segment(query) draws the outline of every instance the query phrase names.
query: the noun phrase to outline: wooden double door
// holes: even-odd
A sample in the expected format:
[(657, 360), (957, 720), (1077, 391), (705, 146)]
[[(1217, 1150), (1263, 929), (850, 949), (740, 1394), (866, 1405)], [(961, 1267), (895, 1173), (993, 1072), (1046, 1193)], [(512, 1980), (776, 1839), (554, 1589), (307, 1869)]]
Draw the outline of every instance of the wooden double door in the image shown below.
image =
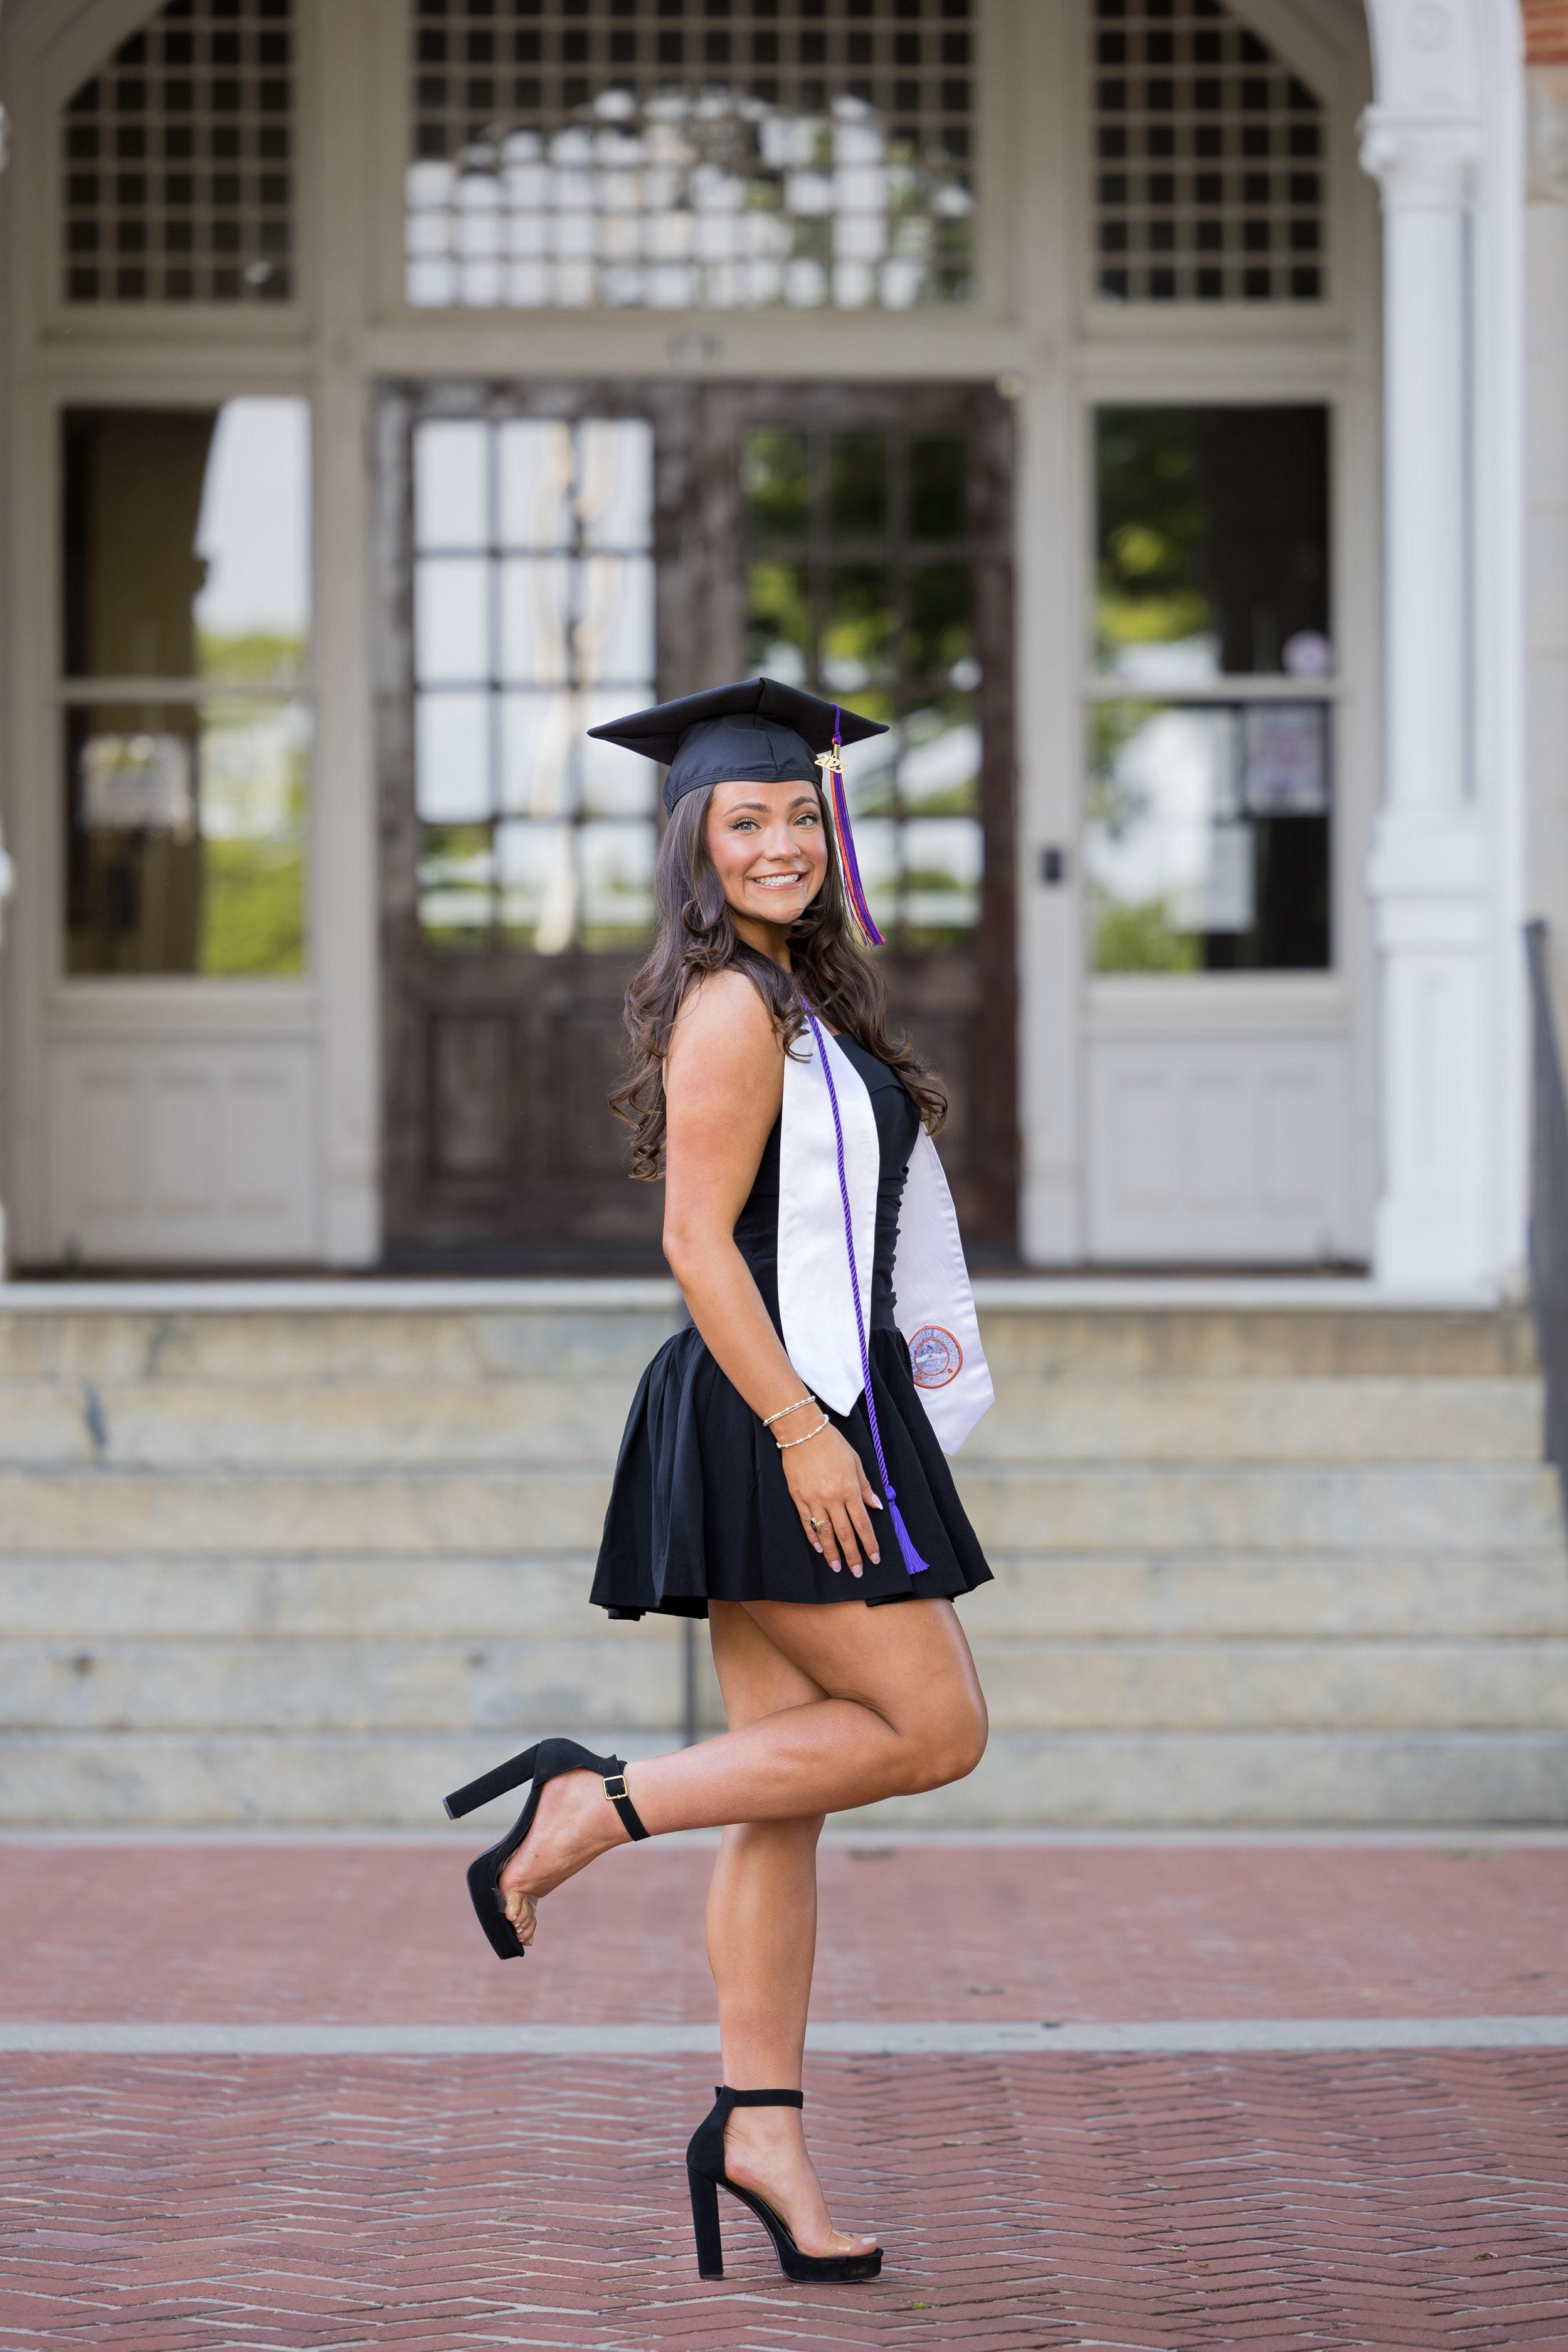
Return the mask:
[(644, 704), (758, 671), (799, 684), (889, 722), (890, 733), (850, 755), (858, 851), (881, 929), (893, 1012), (950, 1086), (953, 1110), (941, 1144), (971, 1255), (995, 1262), (1012, 1255), (1016, 1213), (1010, 410), (990, 389), (964, 385), (716, 384), (614, 382), (386, 385), (378, 414), (379, 568), (384, 585), (379, 686), (388, 1261), (470, 1270), (627, 1270), (658, 1265), (662, 1188), (628, 1181), (625, 1135), (605, 1103), (624, 1066), (623, 995), (649, 939), (659, 773), (649, 762), (585, 740), (586, 727)]

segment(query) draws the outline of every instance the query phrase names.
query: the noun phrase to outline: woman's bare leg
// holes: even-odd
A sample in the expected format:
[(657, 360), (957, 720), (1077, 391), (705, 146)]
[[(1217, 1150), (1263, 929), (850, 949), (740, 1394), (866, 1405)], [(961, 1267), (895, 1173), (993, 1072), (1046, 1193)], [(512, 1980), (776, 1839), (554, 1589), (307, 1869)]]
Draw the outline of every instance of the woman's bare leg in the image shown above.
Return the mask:
[[(725, 2081), (735, 2087), (798, 2086), (815, 1954), (816, 1914), (816, 1849), (824, 1817), (817, 1813), (795, 1818), (727, 1825), (710, 1885), (706, 1918), (708, 1955), (716, 1982)], [(713, 1657), (731, 1731), (742, 1730), (778, 1713), (821, 1700), (826, 1694), (777, 1648), (740, 1604), (714, 1602), (710, 1616)]]
[[(710, 1741), (631, 1765), (627, 1782), (638, 1814), (650, 1833), (691, 1827), (798, 1820), (946, 1783), (973, 1770), (986, 1744), (986, 1712), (967, 1643), (950, 1601), (933, 1597), (869, 1610), (859, 1601), (823, 1605), (762, 1601), (744, 1604), (747, 1614), (784, 1657), (826, 1695), (770, 1712)], [(628, 1835), (596, 1780), (587, 1771), (565, 1774), (545, 1786), (531, 1834), (501, 1873), (500, 1891), (523, 1942), (532, 1939), (531, 1904)]]
[[(707, 1906), (707, 1948), (718, 1994), (724, 2082), (736, 2088), (799, 2087), (817, 1925), (816, 1853), (824, 1817), (815, 1816), (731, 1825), (725, 1829)], [(725, 2165), (731, 2178), (762, 2196), (786, 2220), (802, 2251), (816, 2255), (867, 2252), (876, 2241), (833, 2229), (807, 2144), (800, 2110), (771, 2108), (734, 2110), (725, 2127)], [(731, 1730), (825, 1696), (819, 1686), (776, 1647), (741, 1605), (716, 1601), (709, 1612), (714, 1660)]]

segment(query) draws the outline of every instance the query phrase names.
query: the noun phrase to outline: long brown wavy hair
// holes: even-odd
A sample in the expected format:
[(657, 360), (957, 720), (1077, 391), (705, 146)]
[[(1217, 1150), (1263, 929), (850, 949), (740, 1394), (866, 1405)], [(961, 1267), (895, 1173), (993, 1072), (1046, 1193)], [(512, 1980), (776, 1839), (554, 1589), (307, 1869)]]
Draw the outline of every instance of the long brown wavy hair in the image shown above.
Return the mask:
[[(651, 1181), (663, 1172), (667, 1129), (664, 1068), (675, 1022), (689, 987), (710, 973), (731, 969), (742, 972), (761, 995), (787, 1052), (806, 1027), (801, 997), (831, 1030), (847, 1033), (899, 1075), (929, 1132), (939, 1131), (949, 1109), (945, 1087), (918, 1060), (902, 1033), (889, 1033), (883, 974), (853, 937), (837, 856), (831, 851), (824, 884), (788, 934), (793, 970), (788, 972), (740, 938), (707, 844), (707, 819), (714, 788), (695, 789), (679, 799), (661, 844), (655, 872), (656, 936), (650, 953), (627, 991), (624, 1012), (630, 1043), (627, 1077), (607, 1097), (611, 1111), (632, 1129), (632, 1174)], [(824, 828), (831, 834), (826, 805), (822, 805)]]

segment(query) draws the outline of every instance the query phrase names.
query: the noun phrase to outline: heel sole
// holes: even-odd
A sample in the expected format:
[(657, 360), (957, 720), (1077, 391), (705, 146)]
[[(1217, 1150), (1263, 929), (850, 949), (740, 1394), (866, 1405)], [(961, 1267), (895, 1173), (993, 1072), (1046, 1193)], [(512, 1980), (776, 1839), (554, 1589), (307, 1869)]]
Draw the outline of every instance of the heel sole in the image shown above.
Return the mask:
[(781, 2273), (791, 2284), (842, 2284), (868, 2283), (880, 2276), (881, 2263), (880, 2251), (869, 2256), (827, 2257), (795, 2256), (787, 2260), (784, 2250), (775, 2245)]
[(518, 1941), (513, 1928), (497, 1904), (490, 1869), (491, 1856), (488, 1854), (479, 1857), (465, 1874), (476, 1917), (493, 1950), (502, 1960), (524, 1957), (526, 1948)]
[(784, 2221), (763, 2199), (726, 2177), (719, 2185), (750, 2210), (763, 2225), (771, 2240), (782, 2275), (792, 2283), (830, 2284), (861, 2283), (876, 2279), (881, 2271), (883, 2251), (879, 2246), (862, 2255), (816, 2257), (801, 2253)]

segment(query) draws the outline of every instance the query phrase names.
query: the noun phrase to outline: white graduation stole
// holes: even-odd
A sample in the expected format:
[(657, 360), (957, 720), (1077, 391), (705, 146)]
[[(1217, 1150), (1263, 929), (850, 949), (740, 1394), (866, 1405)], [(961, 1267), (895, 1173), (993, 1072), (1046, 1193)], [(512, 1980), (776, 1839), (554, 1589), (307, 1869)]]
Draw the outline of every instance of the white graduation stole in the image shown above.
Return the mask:
[[(778, 1286), (783, 1339), (791, 1361), (811, 1390), (841, 1415), (852, 1409), (863, 1387), (832, 1103), (810, 1029), (785, 1055), (780, 1160)], [(893, 1278), (899, 1325), (909, 1345), (915, 1385), (944, 1454), (952, 1454), (994, 1401), (950, 1190), (933, 1141), (922, 1127), (913, 1148), (902, 1201)], [(823, 1031), (837, 1099), (862, 1318), (868, 1330), (880, 1146), (869, 1091), (853, 1062)]]

